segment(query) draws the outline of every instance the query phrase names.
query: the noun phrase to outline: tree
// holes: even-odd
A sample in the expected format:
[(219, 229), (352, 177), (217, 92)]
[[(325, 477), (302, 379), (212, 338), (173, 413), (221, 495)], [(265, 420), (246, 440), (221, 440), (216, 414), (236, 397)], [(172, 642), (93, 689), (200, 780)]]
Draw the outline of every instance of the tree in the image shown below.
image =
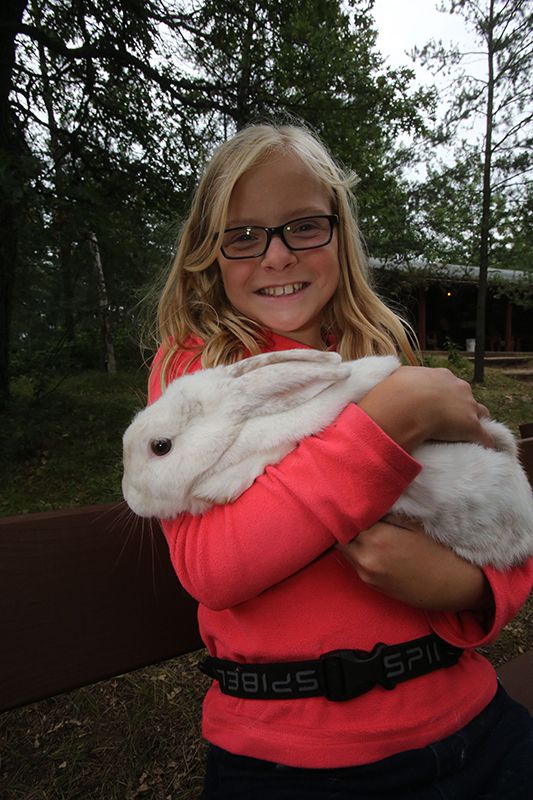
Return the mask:
[(414, 214), (419, 223), (423, 239), (422, 249), (425, 260), (431, 263), (447, 263), (465, 265), (475, 264), (479, 248), (479, 227), (477, 222), (481, 214), (481, 191), (482, 165), (478, 148), (466, 145), (454, 151), (454, 158), (451, 163), (439, 162), (428, 164), (426, 179), (416, 187), (414, 194)]
[(408, 200), (407, 186), (400, 176), (406, 153), (399, 153), (398, 140), (401, 134), (424, 135), (425, 129), (420, 109), (430, 107), (435, 102), (432, 91), (412, 90), (414, 73), (406, 68), (395, 70), (385, 68), (376, 44), (377, 35), (371, 14), (372, 0), (358, 0), (345, 5), (334, 0), (304, 0), (297, 4), (268, 0), (261, 3), (251, 0), (237, 7), (231, 2), (205, 0), (197, 21), (201, 23), (202, 35), (189, 38), (188, 56), (205, 80), (221, 88), (216, 100), (220, 111), (214, 111), (218, 137), (225, 138), (235, 130), (250, 122), (273, 118), (284, 120), (303, 119), (325, 140), (336, 157), (358, 173), (361, 222), (369, 250), (375, 255), (385, 257), (411, 245), (412, 234), (405, 213)]
[[(171, 65), (154, 54), (160, 52), (163, 26), (176, 31), (187, 25), (193, 12), (180, 14), (159, 0), (139, 3), (134, 0), (122, 0), (112, 5), (104, 0), (49, 0), (43, 3), (4, 3), (2, 13), (3, 59), (1, 132), (0, 136), (3, 228), (2, 257), (0, 392), (5, 398), (9, 393), (10, 347), (16, 279), (26, 268), (21, 262), (19, 242), (33, 238), (27, 227), (28, 215), (20, 212), (23, 200), (33, 205), (36, 192), (42, 201), (40, 220), (56, 235), (49, 240), (45, 260), (53, 270), (60, 266), (61, 285), (60, 306), (67, 338), (72, 340), (76, 321), (73, 259), (79, 264), (80, 245), (87, 229), (82, 217), (93, 216), (106, 203), (96, 196), (96, 188), (104, 186), (108, 173), (130, 175), (129, 193), (134, 189), (135, 166), (141, 174), (161, 174), (159, 186), (168, 187), (176, 173), (177, 158), (168, 159), (170, 148), (164, 150), (176, 128), (167, 119), (168, 136), (161, 137), (162, 111), (182, 103), (204, 110), (211, 103), (205, 82), (172, 71)], [(102, 226), (92, 226), (104, 251)], [(184, 176), (184, 183), (190, 186), (190, 176)]]
[(20, 199), (19, 188), (23, 182), (19, 160), (22, 148), (9, 99), (13, 84), (13, 73), (15, 66), (15, 43), (16, 29), (21, 23), (27, 0), (7, 0), (3, 4), (0, 13), (0, 229), (2, 233), (0, 240), (0, 401), (9, 395), (9, 348), (15, 273), (18, 253), (18, 238), (16, 234), (16, 221), (19, 215)]
[(509, 203), (506, 216), (506, 228), (503, 233), (498, 249), (494, 255), (494, 261), (498, 267), (508, 269), (533, 273), (533, 184), (526, 185), (523, 191), (516, 193)]
[[(421, 249), (424, 259), (433, 264), (451, 264), (473, 266), (478, 263), (479, 255), (480, 229), (479, 223), (482, 213), (482, 191), (483, 169), (482, 155), (477, 147), (464, 141), (454, 152), (452, 161), (437, 160), (427, 166), (427, 177), (415, 187), (412, 195), (413, 215), (417, 220), (420, 233)], [(510, 214), (509, 199), (500, 187), (492, 191), (490, 254), (491, 266), (506, 267), (505, 248), (511, 247), (515, 233), (510, 226)]]
[[(461, 71), (453, 85), (454, 97), (445, 120), (448, 133), (456, 130), (458, 126), (477, 117), (483, 120), (484, 131), (481, 149), (482, 176), (478, 255), (479, 279), (476, 319), (476, 347), (474, 381), (483, 382), (484, 371), (487, 277), (491, 254), (491, 236), (495, 228), (494, 218), (495, 192), (512, 194), (533, 168), (531, 145), (533, 141), (533, 108), (532, 104), (533, 68), (533, 3), (529, 0), (451, 0), (443, 9), (461, 15), (472, 30), (482, 49), (486, 67), (485, 76), (481, 78)], [(473, 54), (457, 51), (445, 51), (434, 43), (427, 46), (420, 54), (425, 63), (455, 68)]]
[[(17, 217), (18, 234), (24, 246), (14, 263), (22, 289), (15, 309), (17, 341), (28, 341), (28, 326), (75, 345), (77, 336), (96, 326), (98, 300), (87, 237), (89, 231), (96, 237), (110, 305), (119, 314), (154, 272), (153, 265), (169, 245), (169, 218), (185, 208), (199, 171), (214, 145), (242, 125), (261, 118), (304, 119), (326, 139), (335, 155), (360, 174), (361, 222), (373, 255), (392, 253), (411, 236), (404, 211), (407, 191), (399, 175), (402, 162), (395, 140), (402, 131), (421, 132), (423, 127), (418, 109), (428, 96), (410, 92), (411, 72), (386, 70), (375, 47), (376, 35), (369, 13), (373, 0), (355, 0), (346, 6), (335, 0), (306, 0), (298, 6), (271, 0), (236, 5), (230, 0), (204, 0), (195, 5), (175, 0), (119, 0), (111, 6), (107, 0), (30, 0), (23, 20), (10, 23), (12, 37), (18, 35), (15, 87), (9, 99), (19, 147), (32, 156), (31, 199), (35, 213)], [(7, 388), (8, 361), (2, 367)], [(39, 316), (30, 314), (39, 305)]]
[[(117, 217), (117, 210), (123, 208), (127, 217), (132, 206), (131, 195), (138, 199), (133, 251), (146, 218), (153, 215), (147, 201), (146, 183), (158, 184), (151, 189), (153, 207), (160, 209), (179, 183), (177, 158), (168, 158), (162, 147), (162, 116), (159, 110), (170, 95), (175, 103), (192, 81), (171, 80), (163, 62), (159, 71), (152, 66), (162, 15), (168, 11), (158, 2), (140, 5), (125, 2), (113, 7), (106, 2), (55, 0), (44, 3), (30, 2), (23, 20), (12, 27), (19, 33), (14, 87), (10, 99), (10, 113), (15, 122), (18, 148), (31, 152), (35, 166), (27, 192), (20, 178), (16, 192), (41, 203), (40, 219), (48, 241), (37, 255), (19, 250), (19, 255), (29, 257), (33, 272), (28, 282), (19, 281), (20, 292), (2, 298), (11, 318), (15, 299), (15, 323), (25, 319), (37, 330), (40, 324), (23, 307), (37, 301), (37, 294), (44, 289), (51, 299), (39, 298), (47, 310), (54, 303), (48, 328), (72, 348), (81, 323), (93, 317), (97, 307), (97, 285), (87, 286), (93, 274), (86, 241), (88, 226), (97, 233), (102, 254), (107, 249), (106, 240), (114, 237), (109, 221), (111, 207), (118, 229), (135, 227)], [(35, 219), (19, 213), (16, 226), (7, 229), (9, 239), (33, 240)], [(30, 265), (17, 258), (11, 260), (12, 275), (27, 273)], [(9, 327), (4, 338), (6, 357), (2, 373), (7, 388)], [(91, 295), (92, 309), (88, 314), (87, 302), (79, 303), (82, 294)], [(126, 270), (132, 259), (122, 258), (115, 263)], [(47, 273), (37, 265), (39, 257), (47, 266)], [(168, 141), (173, 133), (172, 125), (167, 122)], [(18, 330), (27, 344), (27, 329)]]

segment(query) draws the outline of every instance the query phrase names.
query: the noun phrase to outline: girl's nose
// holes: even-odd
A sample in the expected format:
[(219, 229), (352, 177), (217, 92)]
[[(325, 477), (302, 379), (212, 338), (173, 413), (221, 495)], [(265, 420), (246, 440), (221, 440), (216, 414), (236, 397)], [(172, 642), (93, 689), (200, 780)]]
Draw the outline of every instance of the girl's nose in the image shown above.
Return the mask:
[(297, 261), (296, 253), (288, 248), (279, 235), (274, 235), (271, 240), (269, 245), (262, 257), (262, 266), (269, 268), (281, 270)]

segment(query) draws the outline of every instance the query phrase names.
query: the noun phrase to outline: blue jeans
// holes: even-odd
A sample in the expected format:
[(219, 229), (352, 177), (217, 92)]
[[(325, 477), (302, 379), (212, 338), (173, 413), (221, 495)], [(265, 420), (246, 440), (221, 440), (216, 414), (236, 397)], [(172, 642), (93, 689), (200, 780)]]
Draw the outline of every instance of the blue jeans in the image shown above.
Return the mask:
[(201, 800), (531, 800), (533, 796), (533, 721), (526, 709), (511, 699), (500, 686), (494, 699), (481, 714), (456, 734), (422, 749), (410, 750), (371, 764), (354, 767), (330, 769), (301, 769), (231, 754), (215, 746), (209, 746), (205, 784)]

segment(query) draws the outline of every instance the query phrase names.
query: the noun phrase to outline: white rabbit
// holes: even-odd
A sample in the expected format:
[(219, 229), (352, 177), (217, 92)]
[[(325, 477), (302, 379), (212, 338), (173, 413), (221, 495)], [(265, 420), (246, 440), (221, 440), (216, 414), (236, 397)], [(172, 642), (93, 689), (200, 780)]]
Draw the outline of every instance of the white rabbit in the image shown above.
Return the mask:
[[(159, 400), (139, 413), (124, 434), (124, 463), (123, 494), (130, 508), (140, 516), (172, 518), (182, 512), (202, 513), (214, 504), (232, 501), (248, 488), (267, 465), (276, 463), (304, 438), (325, 428), (349, 402), (358, 402), (369, 390), (400, 366), (396, 356), (374, 356), (344, 363), (338, 354), (309, 350), (291, 350), (258, 355), (230, 365), (204, 370), (177, 379), (168, 386)], [(422, 471), (389, 511), (421, 521), (427, 533), (473, 563), (505, 568), (525, 560), (533, 551), (533, 497), (529, 483), (518, 461), (514, 436), (504, 425), (487, 419), (484, 423), (496, 442), (495, 450), (468, 443), (426, 442), (412, 453), (423, 466)]]

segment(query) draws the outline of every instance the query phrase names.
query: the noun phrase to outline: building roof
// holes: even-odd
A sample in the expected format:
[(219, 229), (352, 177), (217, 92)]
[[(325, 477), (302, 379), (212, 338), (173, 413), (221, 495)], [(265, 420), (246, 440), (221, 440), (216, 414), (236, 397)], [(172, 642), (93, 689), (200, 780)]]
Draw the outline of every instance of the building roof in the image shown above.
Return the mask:
[[(479, 278), (479, 267), (440, 263), (431, 263), (418, 259), (409, 259), (395, 258), (386, 260), (382, 259), (370, 258), (368, 263), (372, 269), (385, 269), (396, 271), (414, 273), (418, 272), (429, 277), (433, 277), (435, 281), (448, 280), (477, 283)], [(488, 279), (503, 280), (514, 282), (533, 281), (533, 271), (525, 271), (488, 268)]]

